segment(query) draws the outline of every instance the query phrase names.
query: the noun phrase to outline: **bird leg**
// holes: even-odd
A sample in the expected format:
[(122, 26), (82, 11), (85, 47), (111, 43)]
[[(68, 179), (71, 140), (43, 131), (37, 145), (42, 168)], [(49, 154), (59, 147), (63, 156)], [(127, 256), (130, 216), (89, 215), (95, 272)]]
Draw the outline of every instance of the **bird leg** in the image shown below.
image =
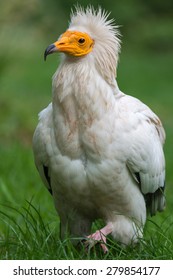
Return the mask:
[(88, 247), (92, 248), (96, 243), (100, 242), (100, 245), (104, 253), (107, 253), (108, 251), (108, 249), (106, 245), (106, 236), (112, 232), (112, 223), (108, 223), (106, 226), (99, 230), (98, 230), (94, 233), (86, 237), (90, 240), (87, 240), (86, 245)]

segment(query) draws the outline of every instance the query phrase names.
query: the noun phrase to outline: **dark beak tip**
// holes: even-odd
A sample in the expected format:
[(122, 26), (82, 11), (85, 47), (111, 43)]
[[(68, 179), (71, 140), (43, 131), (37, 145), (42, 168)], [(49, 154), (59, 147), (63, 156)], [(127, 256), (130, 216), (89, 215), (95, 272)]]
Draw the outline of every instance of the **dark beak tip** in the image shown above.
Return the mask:
[(50, 44), (52, 45), (49, 45), (46, 49), (44, 53), (44, 60), (45, 62), (47, 57), (50, 53), (51, 54), (55, 51), (56, 47), (54, 44)]

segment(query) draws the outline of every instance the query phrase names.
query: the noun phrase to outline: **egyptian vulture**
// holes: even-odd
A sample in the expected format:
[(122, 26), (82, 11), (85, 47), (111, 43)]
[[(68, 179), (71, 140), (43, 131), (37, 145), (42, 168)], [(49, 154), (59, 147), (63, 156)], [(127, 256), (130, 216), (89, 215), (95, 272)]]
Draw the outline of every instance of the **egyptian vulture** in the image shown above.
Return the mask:
[[(69, 27), (59, 38), (55, 43), (50, 45), (46, 50), (44, 56), (57, 52), (62, 53), (60, 65), (54, 75), (52, 88), (53, 92), (52, 101), (39, 115), (39, 122), (33, 137), (33, 148), (36, 166), (44, 183), (52, 195), (56, 209), (59, 215), (61, 223), (60, 235), (63, 239), (68, 231), (72, 237), (83, 237), (94, 242), (99, 242), (103, 250), (107, 253), (106, 236), (111, 233), (115, 240), (125, 245), (136, 244), (143, 235), (143, 229), (148, 211), (152, 216), (158, 211), (162, 211), (165, 206), (164, 188), (165, 182), (165, 162), (163, 148), (165, 133), (160, 120), (148, 107), (139, 100), (120, 91), (116, 81), (116, 71), (120, 46), (119, 31), (113, 20), (108, 20), (108, 14), (100, 9), (95, 10), (91, 7), (84, 9), (78, 7), (72, 14)], [(91, 224), (97, 219), (102, 219), (105, 225), (102, 229), (98, 229), (95, 233), (91, 233)]]

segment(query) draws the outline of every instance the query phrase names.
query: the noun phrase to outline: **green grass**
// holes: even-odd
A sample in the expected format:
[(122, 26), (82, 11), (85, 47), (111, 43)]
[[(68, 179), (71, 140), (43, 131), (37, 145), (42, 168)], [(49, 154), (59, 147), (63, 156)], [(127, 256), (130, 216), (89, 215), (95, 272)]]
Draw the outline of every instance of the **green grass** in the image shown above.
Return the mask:
[[(1, 259), (27, 259), (66, 259), (64, 260), (73, 259), (120, 259), (172, 259), (173, 243), (172, 229), (170, 229), (173, 221), (169, 218), (161, 224), (159, 225), (149, 220), (148, 221), (147, 229), (145, 231), (145, 238), (141, 240), (137, 246), (133, 248), (129, 247), (125, 248), (108, 237), (108, 244), (109, 252), (105, 255), (97, 244), (93, 249), (86, 250), (81, 238), (78, 239), (79, 243), (78, 247), (74, 248), (69, 237), (62, 241), (57, 236), (58, 228), (51, 225), (49, 221), (47, 224), (41, 215), (39, 207), (37, 209), (31, 202), (27, 202), (20, 210), (11, 206), (1, 206), (0, 217), (6, 225), (6, 230), (0, 240), (0, 249)], [(18, 220), (16, 223), (16, 215)]]
[(63, 242), (59, 238), (59, 219), (55, 211), (51, 196), (43, 185), (35, 168), (32, 153), (32, 136), (37, 123), (37, 113), (51, 101), (51, 77), (55, 70), (59, 59), (56, 55), (50, 56), (47, 62), (42, 61), (44, 49), (50, 42), (46, 42), (42, 39), (36, 43), (25, 41), (20, 44), (14, 43), (14, 51), (7, 50), (8, 40), (5, 45), (1, 47), (1, 77), (0, 120), (1, 124), (0, 135), (0, 155), (1, 159), (0, 166), (0, 259), (173, 259), (173, 222), (172, 211), (173, 195), (172, 188), (173, 176), (172, 141), (173, 137), (172, 116), (173, 101), (172, 88), (173, 58), (171, 52), (158, 52), (133, 49), (125, 43), (120, 60), (118, 71), (118, 79), (119, 87), (125, 92), (139, 98), (153, 109), (160, 117), (164, 125), (167, 136), (165, 151), (167, 166), (167, 189), (166, 193), (167, 199), (167, 207), (164, 212), (148, 219), (145, 229), (144, 238), (136, 248), (128, 248), (124, 249), (110, 238), (108, 242), (109, 252), (106, 256), (101, 252), (98, 246), (88, 252), (81, 246), (77, 249), (73, 247), (68, 237)]

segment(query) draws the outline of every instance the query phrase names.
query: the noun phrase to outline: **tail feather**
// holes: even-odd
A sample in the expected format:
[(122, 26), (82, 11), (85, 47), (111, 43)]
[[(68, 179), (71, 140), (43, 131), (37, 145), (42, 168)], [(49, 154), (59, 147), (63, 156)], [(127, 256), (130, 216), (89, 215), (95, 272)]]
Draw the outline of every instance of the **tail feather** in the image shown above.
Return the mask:
[(156, 192), (152, 193), (149, 193), (145, 195), (147, 208), (149, 212), (151, 215), (151, 216), (155, 215), (157, 211), (162, 212), (165, 208), (166, 202), (164, 192), (164, 187), (159, 187), (161, 188), (158, 188)]

